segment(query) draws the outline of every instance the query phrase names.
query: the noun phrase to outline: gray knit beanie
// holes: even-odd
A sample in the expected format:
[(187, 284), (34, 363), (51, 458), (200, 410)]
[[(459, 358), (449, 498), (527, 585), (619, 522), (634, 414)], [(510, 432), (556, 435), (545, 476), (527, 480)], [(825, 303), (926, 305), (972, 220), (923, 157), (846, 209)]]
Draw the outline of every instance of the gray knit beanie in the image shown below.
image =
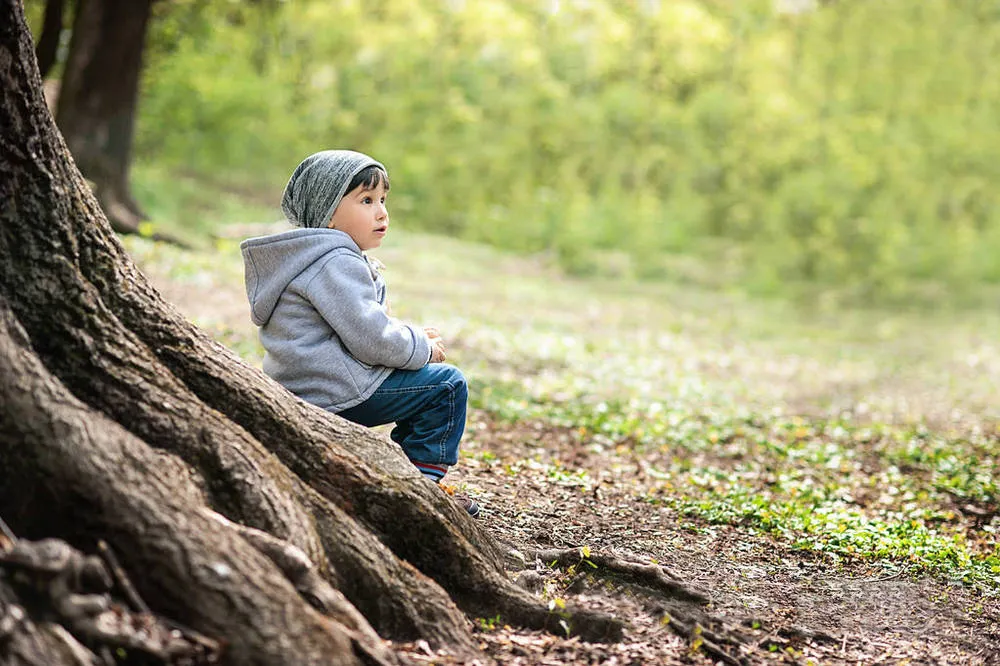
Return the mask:
[(367, 167), (374, 165), (386, 171), (383, 165), (365, 154), (348, 150), (327, 150), (310, 155), (296, 167), (285, 188), (282, 200), (282, 210), (290, 222), (300, 227), (325, 228), (340, 202), (352, 178)]

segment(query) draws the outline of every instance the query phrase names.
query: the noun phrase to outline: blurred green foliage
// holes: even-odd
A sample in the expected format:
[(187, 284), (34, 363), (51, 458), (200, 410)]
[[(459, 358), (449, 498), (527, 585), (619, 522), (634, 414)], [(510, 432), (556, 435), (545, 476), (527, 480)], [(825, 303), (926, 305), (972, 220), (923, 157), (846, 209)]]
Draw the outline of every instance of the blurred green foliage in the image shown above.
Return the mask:
[[(833, 286), (854, 299), (900, 300), (933, 288), (951, 298), (969, 285), (1000, 282), (1000, 128), (1000, 4), (995, 0), (842, 0), (824, 3), (784, 0), (291, 0), (273, 4), (176, 0), (157, 4), (149, 45), (137, 144), (137, 158), (204, 178), (207, 185), (245, 186), (275, 199), (297, 161), (315, 150), (345, 146), (370, 153), (388, 165), (394, 183), (390, 211), (401, 224), (529, 252), (548, 252), (570, 272), (690, 280), (786, 294), (802, 284)], [(695, 274), (687, 257), (697, 257), (712, 269)]]

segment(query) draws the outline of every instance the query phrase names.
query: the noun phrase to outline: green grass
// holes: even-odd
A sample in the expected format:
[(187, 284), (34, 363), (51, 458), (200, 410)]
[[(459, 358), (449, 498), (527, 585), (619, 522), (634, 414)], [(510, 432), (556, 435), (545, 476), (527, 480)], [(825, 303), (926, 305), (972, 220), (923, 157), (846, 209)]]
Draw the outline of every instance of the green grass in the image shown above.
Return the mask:
[(204, 250), (210, 247), (212, 238), (223, 232), (229, 224), (282, 219), (282, 215), (275, 202), (280, 200), (280, 192), (255, 192), (249, 185), (243, 186), (232, 183), (209, 182), (202, 178), (146, 163), (138, 163), (132, 169), (133, 195), (149, 218), (144, 230), (170, 234), (180, 238)]
[[(542, 258), (525, 259), (448, 238), (409, 233), (397, 223), (379, 256), (386, 264), (395, 315), (441, 328), (449, 342), (450, 358), (470, 376), (472, 407), (503, 421), (537, 420), (572, 430), (580, 445), (641, 467), (646, 473), (633, 492), (650, 503), (667, 505), (707, 525), (729, 525), (773, 535), (793, 547), (873, 564), (892, 571), (924, 572), (968, 584), (988, 594), (1000, 594), (999, 518), (979, 525), (968, 507), (988, 509), (1000, 503), (1000, 417), (994, 397), (1000, 384), (1000, 319), (993, 311), (951, 310), (944, 314), (809, 308), (668, 284), (569, 280)], [(254, 329), (246, 318), (237, 237), (270, 230), (263, 226), (223, 229), (211, 251), (188, 252), (135, 238), (125, 243), (146, 273), (192, 297), (182, 310), (253, 364), (261, 362)], [(593, 481), (585, 471), (529, 459), (505, 462), (513, 474), (523, 465), (541, 465), (551, 483), (587, 489)], [(222, 317), (217, 306), (198, 310), (206, 285), (225, 296), (234, 314)]]

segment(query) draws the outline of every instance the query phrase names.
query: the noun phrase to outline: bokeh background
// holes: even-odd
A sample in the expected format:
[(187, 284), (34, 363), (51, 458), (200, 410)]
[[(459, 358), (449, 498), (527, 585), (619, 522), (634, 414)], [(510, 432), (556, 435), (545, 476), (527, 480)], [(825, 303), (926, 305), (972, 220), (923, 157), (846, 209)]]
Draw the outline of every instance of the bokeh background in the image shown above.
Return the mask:
[[(349, 147), (372, 154), (388, 165), (393, 182), (392, 213), (397, 225), (545, 256), (572, 274), (677, 282), (819, 301), (838, 307), (846, 303), (957, 305), (995, 302), (1000, 275), (1000, 159), (1000, 3), (992, 0), (419, 0), (290, 0), (286, 1), (160, 0), (148, 33), (136, 135), (133, 188), (155, 224), (190, 235), (211, 234), (228, 199), (274, 208), (291, 168), (308, 153), (331, 147)], [(39, 25), (44, 3), (26, 3), (33, 25)]]

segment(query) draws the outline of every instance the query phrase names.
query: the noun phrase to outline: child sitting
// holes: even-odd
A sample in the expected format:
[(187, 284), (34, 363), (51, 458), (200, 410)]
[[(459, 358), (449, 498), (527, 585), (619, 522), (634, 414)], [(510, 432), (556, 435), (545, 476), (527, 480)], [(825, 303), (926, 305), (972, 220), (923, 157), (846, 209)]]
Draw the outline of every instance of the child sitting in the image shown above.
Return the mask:
[[(246, 290), (265, 353), (263, 370), (300, 398), (366, 427), (395, 422), (391, 437), (424, 476), (439, 484), (451, 465), (457, 463), (459, 443), (464, 432), (468, 393), (464, 376), (456, 367), (444, 364), (446, 349), (437, 329), (416, 327), (391, 317), (387, 310), (386, 284), (376, 262), (364, 253), (380, 246), (390, 224), (386, 204), (390, 184), (385, 167), (367, 155), (347, 150), (331, 150), (313, 154), (297, 165), (285, 189), (281, 206), (289, 221), (301, 228), (244, 241), (241, 246), (245, 267)], [(461, 494), (455, 498), (474, 517), (480, 513), (479, 504)]]

